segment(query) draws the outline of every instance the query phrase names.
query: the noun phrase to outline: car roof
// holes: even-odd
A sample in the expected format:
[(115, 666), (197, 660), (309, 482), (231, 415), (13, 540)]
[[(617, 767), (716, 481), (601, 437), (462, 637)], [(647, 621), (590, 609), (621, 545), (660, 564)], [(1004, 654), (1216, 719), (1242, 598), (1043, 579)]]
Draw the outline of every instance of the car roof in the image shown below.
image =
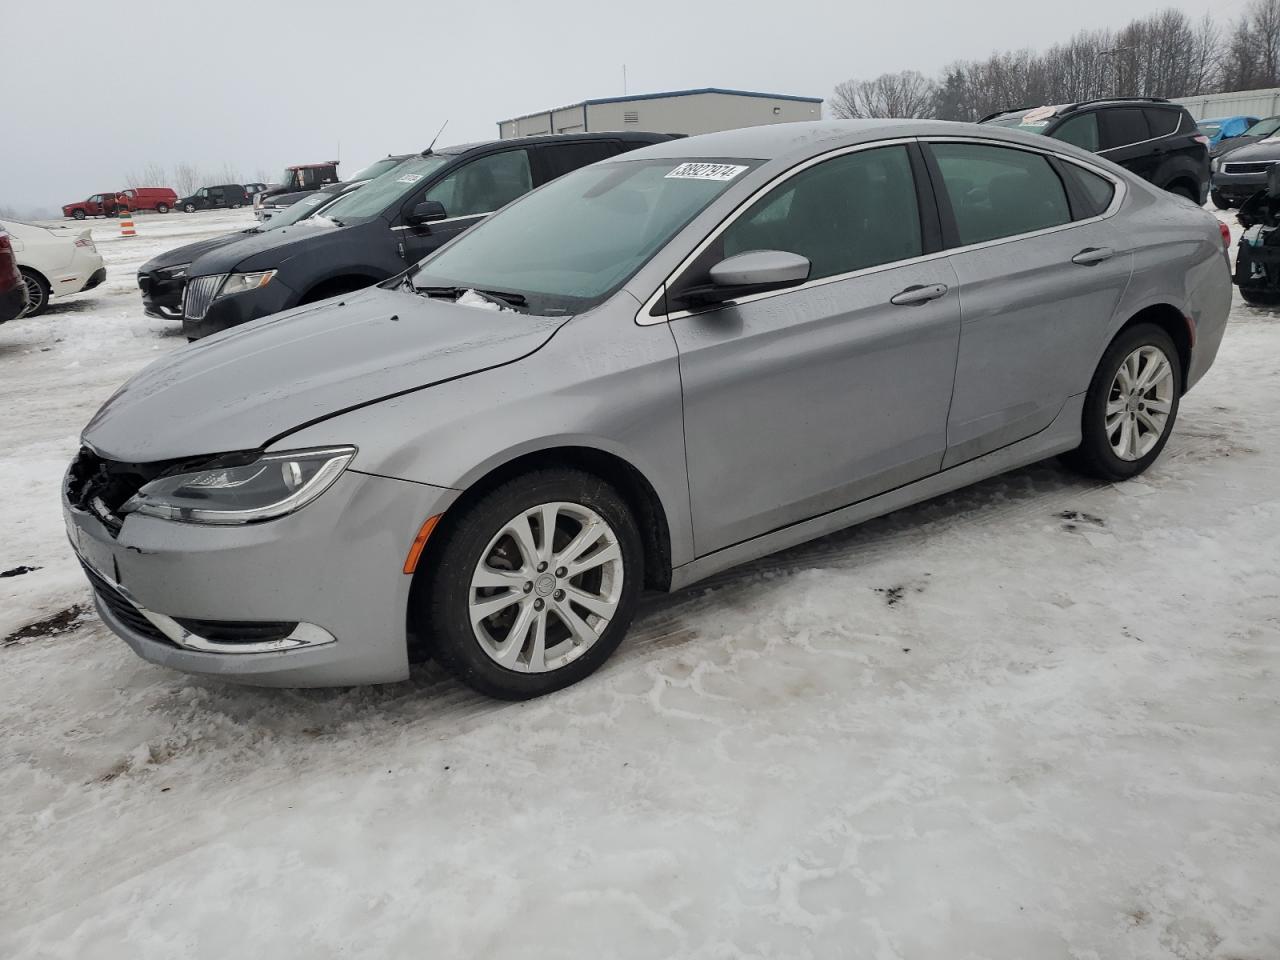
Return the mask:
[(522, 145), (527, 146), (550, 143), (582, 141), (618, 140), (647, 144), (672, 138), (671, 134), (637, 131), (597, 131), (584, 133), (564, 134), (547, 134), (473, 142), (447, 146), (433, 149), (432, 153), (438, 155), (457, 155), (502, 146)]
[[(1041, 147), (1045, 146), (1044, 137), (1001, 127), (940, 120), (870, 119), (866, 120), (832, 120), (780, 123), (705, 134), (670, 140), (620, 155), (605, 162), (622, 162), (639, 159), (741, 158), (767, 161), (779, 159), (802, 159), (845, 146), (897, 138), (936, 136), (968, 136)], [(1092, 155), (1055, 140), (1053, 147), (1088, 157)]]

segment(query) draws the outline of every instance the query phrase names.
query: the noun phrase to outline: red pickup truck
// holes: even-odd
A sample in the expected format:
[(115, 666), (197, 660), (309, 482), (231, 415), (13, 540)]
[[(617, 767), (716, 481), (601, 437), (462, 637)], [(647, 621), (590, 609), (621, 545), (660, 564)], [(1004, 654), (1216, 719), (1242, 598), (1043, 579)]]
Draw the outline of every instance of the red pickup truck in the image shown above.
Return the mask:
[(122, 207), (127, 211), (153, 210), (159, 213), (168, 213), (172, 208), (177, 197), (175, 192), (169, 188), (139, 187), (121, 191), (96, 194), (82, 201), (63, 206), (63, 215), (78, 220), (100, 216), (115, 216)]

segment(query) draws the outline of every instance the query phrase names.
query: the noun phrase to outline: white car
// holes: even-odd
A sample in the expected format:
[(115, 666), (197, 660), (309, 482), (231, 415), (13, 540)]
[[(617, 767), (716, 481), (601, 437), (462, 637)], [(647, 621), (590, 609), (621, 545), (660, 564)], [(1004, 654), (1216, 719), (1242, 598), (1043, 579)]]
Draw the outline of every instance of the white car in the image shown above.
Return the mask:
[(103, 260), (91, 238), (91, 230), (60, 227), (48, 228), (20, 221), (0, 220), (0, 229), (7, 230), (10, 235), (16, 261), (27, 288), (29, 305), (24, 316), (35, 316), (45, 311), (51, 298), (69, 295), (91, 289), (102, 283), (106, 276)]

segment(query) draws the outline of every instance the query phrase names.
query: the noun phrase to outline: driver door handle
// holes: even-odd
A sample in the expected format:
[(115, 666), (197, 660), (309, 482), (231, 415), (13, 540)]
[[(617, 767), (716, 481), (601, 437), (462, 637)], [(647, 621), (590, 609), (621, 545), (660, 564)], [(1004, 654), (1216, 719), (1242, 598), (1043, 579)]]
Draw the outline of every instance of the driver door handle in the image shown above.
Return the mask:
[(891, 298), (890, 303), (897, 305), (920, 305), (937, 299), (947, 294), (948, 288), (945, 284), (937, 284), (909, 286)]
[(1115, 251), (1108, 247), (1091, 247), (1083, 249), (1071, 258), (1074, 264), (1090, 266), (1106, 261), (1115, 255)]

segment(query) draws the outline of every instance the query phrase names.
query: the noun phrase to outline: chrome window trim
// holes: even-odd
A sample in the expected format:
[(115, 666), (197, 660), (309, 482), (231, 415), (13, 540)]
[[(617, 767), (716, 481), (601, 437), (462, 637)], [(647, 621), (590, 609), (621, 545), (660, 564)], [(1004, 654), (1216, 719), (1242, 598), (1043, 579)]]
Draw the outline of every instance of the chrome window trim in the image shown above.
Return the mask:
[(637, 325), (648, 326), (666, 323), (707, 311), (680, 310), (654, 316), (650, 313), (665, 295), (667, 287), (695, 261), (697, 257), (762, 196), (800, 172), (826, 160), (867, 149), (916, 143), (966, 143), (1002, 147), (1036, 153), (1078, 166), (1111, 182), (1115, 188), (1111, 204), (1099, 215), (1027, 233), (1012, 235), (978, 243), (947, 248), (917, 257), (884, 263), (854, 271), (813, 280), (788, 288), (741, 297), (724, 303), (739, 305), (911, 265), (921, 264), (957, 254), (1047, 235), (1109, 219), (1117, 212), (1127, 195), (1127, 183), (1114, 174), (1081, 158), (1068, 155), (1051, 148), (971, 135), (931, 135), (878, 141), (841, 148), (811, 158), (781, 173), (748, 197), (697, 245), (644, 302), (635, 319)]
[(487, 211), (487, 212), (449, 217), (440, 220), (430, 221), (423, 224), (406, 225), (394, 226), (390, 228), (393, 231), (401, 231), (418, 229), (423, 226), (429, 227), (433, 225), (445, 224), (462, 220), (475, 219), (481, 219), (491, 215), (496, 211)]

